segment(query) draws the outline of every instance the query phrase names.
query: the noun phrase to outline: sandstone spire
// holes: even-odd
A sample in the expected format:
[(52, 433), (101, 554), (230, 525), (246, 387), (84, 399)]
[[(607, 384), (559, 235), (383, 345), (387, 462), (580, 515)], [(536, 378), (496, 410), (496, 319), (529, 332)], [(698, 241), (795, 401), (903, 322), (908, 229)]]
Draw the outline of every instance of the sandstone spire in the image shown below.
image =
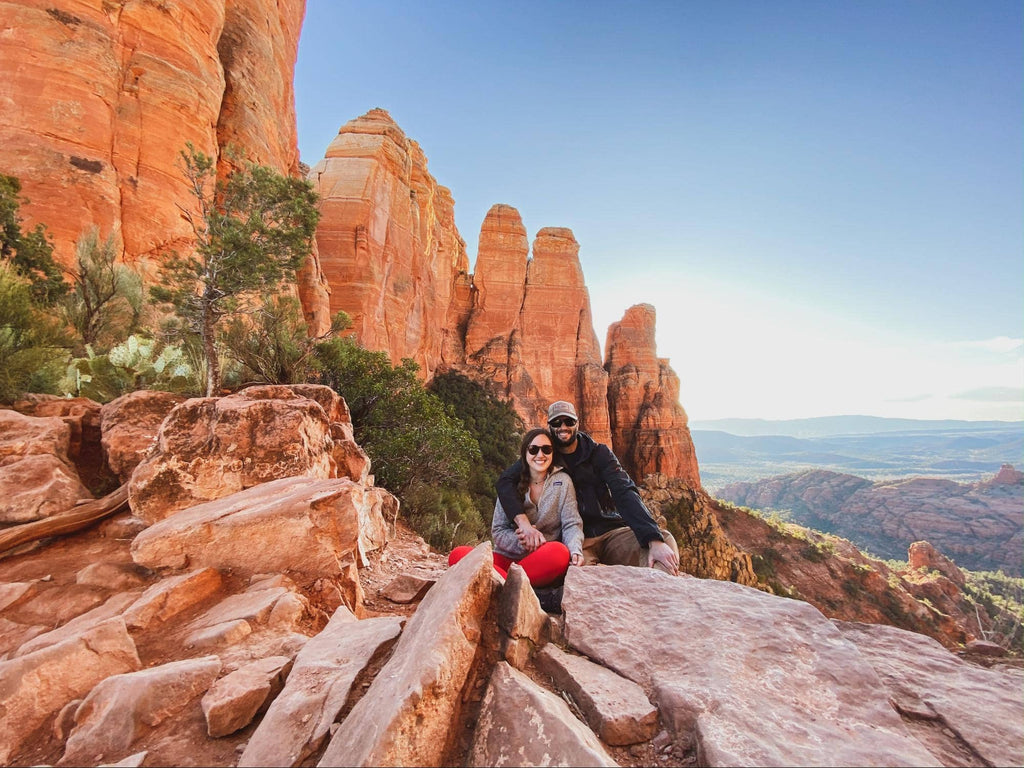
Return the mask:
[(321, 160), (309, 174), (321, 198), (321, 220), (316, 237), (323, 270), (331, 288), (331, 311), (344, 310), (352, 317), (356, 335), (364, 347), (386, 351), (395, 363), (406, 356), (418, 362), (425, 377), (431, 375), (442, 358), (443, 335), (438, 330), (445, 327), (457, 274), (469, 272), (464, 243), (454, 225), (454, 205), (450, 193), (429, 174), (425, 157), (418, 144), (408, 139), (386, 111), (377, 108), (343, 126)]
[(698, 464), (685, 412), (679, 402), (679, 379), (666, 360), (655, 356), (655, 308), (647, 303), (628, 308), (621, 321), (611, 325), (608, 330), (605, 367), (609, 374), (608, 397), (613, 449), (633, 478), (639, 482), (649, 474), (658, 473), (683, 479), (693, 487), (700, 487)]

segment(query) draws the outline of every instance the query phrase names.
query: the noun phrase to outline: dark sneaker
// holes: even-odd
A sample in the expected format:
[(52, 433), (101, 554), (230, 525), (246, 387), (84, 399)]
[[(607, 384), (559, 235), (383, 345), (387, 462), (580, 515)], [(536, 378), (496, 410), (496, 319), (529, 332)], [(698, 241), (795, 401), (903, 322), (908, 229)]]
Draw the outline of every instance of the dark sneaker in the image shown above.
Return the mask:
[(561, 602), (563, 590), (561, 585), (556, 587), (551, 587), (535, 588), (534, 591), (538, 598), (541, 607), (546, 613), (561, 614)]

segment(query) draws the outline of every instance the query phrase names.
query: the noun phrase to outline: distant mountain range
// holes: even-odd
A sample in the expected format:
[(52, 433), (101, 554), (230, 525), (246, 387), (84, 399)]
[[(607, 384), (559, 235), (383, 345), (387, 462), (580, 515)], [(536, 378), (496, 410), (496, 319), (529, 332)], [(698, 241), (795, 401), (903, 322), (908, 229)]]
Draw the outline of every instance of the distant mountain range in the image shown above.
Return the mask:
[(898, 432), (999, 431), (1014, 431), (1024, 434), (1024, 421), (919, 420), (850, 415), (784, 420), (775, 420), (732, 418), (713, 420), (689, 421), (690, 430), (726, 432), (738, 436), (784, 436), (804, 438), (874, 434)]
[(749, 419), (729, 419), (689, 422), (698, 458), (702, 483), (712, 493), (728, 483), (748, 481), (810, 469), (824, 469), (878, 480), (922, 476), (974, 483), (994, 476), (1003, 464), (1024, 465), (1024, 422), (887, 419), (861, 416), (840, 416), (780, 421)]

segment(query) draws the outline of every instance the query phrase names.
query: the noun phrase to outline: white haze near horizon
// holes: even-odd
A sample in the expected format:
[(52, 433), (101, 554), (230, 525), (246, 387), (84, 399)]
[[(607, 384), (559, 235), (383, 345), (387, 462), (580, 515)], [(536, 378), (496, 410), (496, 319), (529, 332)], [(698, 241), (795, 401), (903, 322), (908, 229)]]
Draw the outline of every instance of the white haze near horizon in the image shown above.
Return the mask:
[(621, 308), (644, 302), (656, 307), (656, 340), (658, 357), (667, 358), (680, 379), (680, 401), (691, 421), (727, 418), (792, 419), (820, 416), (861, 415), (897, 418), (1019, 421), (1024, 418), (1021, 400), (1024, 378), (1024, 339), (1007, 337), (945, 342), (899, 334), (864, 321), (850, 319), (751, 290), (739, 284), (697, 279), (676, 282), (653, 273), (636, 272), (609, 280), (587, 278), (593, 307), (594, 325), (604, 351), (608, 326), (622, 318)]

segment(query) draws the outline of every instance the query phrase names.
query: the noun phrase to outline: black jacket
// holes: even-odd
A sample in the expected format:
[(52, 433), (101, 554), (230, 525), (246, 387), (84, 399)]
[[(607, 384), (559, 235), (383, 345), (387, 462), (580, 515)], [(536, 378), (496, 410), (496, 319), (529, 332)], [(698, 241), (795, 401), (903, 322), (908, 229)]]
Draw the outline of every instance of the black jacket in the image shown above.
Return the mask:
[[(561, 458), (575, 486), (578, 505), (584, 528), (584, 536), (590, 538), (627, 525), (631, 528), (640, 544), (645, 547), (653, 540), (663, 540), (653, 517), (642, 501), (635, 485), (614, 454), (606, 445), (595, 442), (588, 434), (580, 432), (577, 436), (577, 448), (573, 454), (561, 454)], [(515, 517), (524, 510), (516, 488), (522, 469), (522, 462), (518, 460), (503, 472), (496, 483), (498, 498), (511, 523), (515, 526)]]

